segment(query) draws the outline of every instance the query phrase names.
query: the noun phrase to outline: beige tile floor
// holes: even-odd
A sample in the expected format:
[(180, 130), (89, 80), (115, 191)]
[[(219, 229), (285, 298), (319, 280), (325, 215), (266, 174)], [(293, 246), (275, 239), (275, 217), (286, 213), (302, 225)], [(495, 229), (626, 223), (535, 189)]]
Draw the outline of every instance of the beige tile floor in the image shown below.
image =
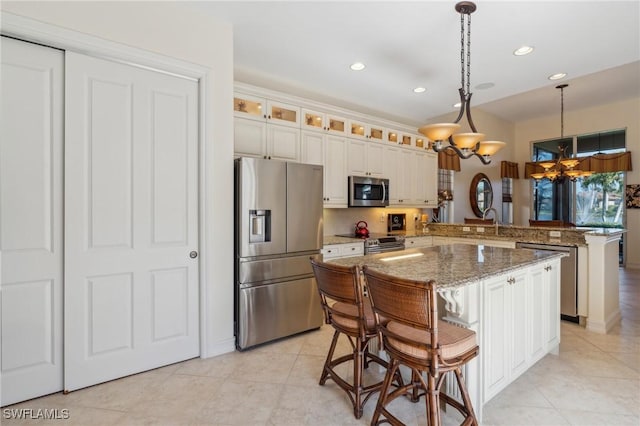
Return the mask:
[[(1, 419), (2, 425), (23, 424), (91, 425), (359, 425), (369, 423), (375, 404), (375, 397), (366, 405), (363, 417), (359, 421), (353, 417), (350, 403), (342, 391), (331, 381), (320, 387), (317, 382), (332, 333), (331, 329), (325, 326), (318, 330), (244, 352), (236, 352), (205, 360), (195, 359), (63, 395), (55, 394), (8, 407), (3, 409), (67, 409), (70, 417), (66, 420), (24, 421)], [(559, 355), (548, 355), (487, 404), (482, 424), (490, 425), (640, 425), (640, 270), (620, 270), (622, 323), (609, 334), (602, 335), (589, 332), (575, 324), (563, 322)], [(426, 424), (424, 404), (412, 404), (402, 398), (394, 402), (393, 409), (407, 425)], [(444, 424), (457, 424), (459, 417), (449, 412), (444, 417)]]

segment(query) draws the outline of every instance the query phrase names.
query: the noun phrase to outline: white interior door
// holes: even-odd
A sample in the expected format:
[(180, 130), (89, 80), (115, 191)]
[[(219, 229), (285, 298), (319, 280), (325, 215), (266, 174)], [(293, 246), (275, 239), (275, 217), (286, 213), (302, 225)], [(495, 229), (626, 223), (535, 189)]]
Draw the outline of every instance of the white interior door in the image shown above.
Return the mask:
[(1, 300), (1, 406), (61, 390), (63, 385), (62, 335), (63, 259), (62, 213), (63, 139), (64, 53), (54, 49), (2, 37), (0, 152), (0, 249), (2, 253)]
[(198, 259), (189, 256), (197, 253), (198, 99), (198, 82), (141, 68), (66, 52), (65, 239), (65, 366), (64, 389), (72, 390), (197, 356), (199, 352), (198, 295)]

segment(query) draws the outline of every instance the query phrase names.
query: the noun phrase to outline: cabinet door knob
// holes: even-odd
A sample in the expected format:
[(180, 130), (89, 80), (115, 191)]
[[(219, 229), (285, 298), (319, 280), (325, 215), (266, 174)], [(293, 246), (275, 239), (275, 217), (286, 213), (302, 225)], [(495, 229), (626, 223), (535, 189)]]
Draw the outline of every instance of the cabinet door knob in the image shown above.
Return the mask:
[(189, 255), (191, 259), (193, 259), (197, 258), (198, 254), (198, 252), (194, 250), (195, 251), (191, 251)]

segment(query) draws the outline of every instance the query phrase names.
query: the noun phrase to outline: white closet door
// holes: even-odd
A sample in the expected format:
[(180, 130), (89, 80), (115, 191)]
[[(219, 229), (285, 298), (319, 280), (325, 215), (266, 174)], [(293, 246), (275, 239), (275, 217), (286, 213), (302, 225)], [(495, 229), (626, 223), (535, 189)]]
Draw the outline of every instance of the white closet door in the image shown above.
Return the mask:
[(66, 52), (65, 240), (65, 390), (73, 390), (193, 357), (199, 355), (198, 294), (198, 259), (189, 257), (198, 249), (197, 186), (198, 164), (198, 83), (190, 80), (136, 67)]
[(63, 259), (62, 210), (62, 181), (64, 66), (64, 53), (58, 50), (2, 37), (0, 152), (0, 249), (2, 253), (1, 302), (1, 406), (61, 390), (63, 385), (62, 332)]

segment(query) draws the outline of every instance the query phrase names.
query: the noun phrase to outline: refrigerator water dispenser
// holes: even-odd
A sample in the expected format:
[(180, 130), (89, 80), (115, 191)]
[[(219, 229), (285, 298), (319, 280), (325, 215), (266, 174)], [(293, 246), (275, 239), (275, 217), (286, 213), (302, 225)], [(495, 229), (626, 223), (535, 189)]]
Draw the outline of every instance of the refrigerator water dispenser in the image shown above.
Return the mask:
[(250, 230), (249, 235), (249, 243), (259, 243), (271, 241), (271, 210), (249, 210), (249, 219), (250, 223), (249, 226)]

